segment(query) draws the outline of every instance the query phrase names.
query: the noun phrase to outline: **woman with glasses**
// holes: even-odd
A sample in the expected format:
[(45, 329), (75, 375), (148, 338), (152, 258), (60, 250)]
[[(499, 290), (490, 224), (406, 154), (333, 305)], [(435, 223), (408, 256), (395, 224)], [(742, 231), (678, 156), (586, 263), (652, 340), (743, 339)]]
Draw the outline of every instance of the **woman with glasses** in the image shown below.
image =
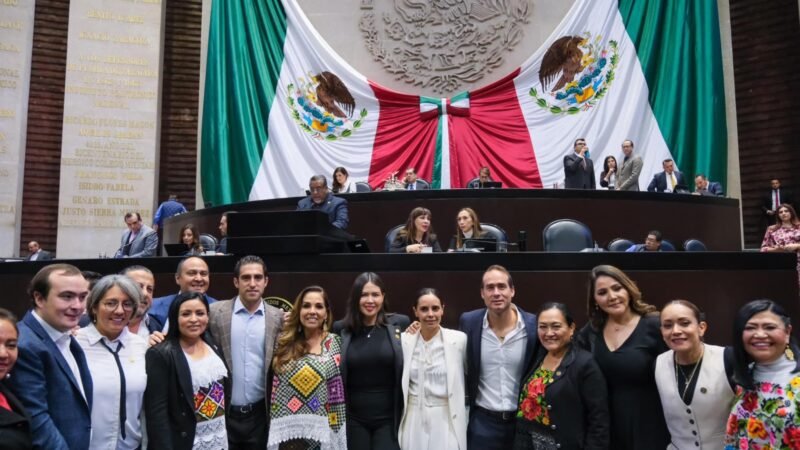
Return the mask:
[(140, 304), (141, 289), (129, 278), (123, 275), (110, 275), (100, 279), (89, 294), (87, 311), (92, 323), (78, 331), (76, 339), (84, 351), (93, 381), (91, 420), (92, 430), (89, 449), (136, 449), (142, 446), (142, 424), (140, 419), (143, 406), (143, 398), (147, 380), (145, 368), (145, 355), (147, 345), (144, 339), (128, 331), (127, 326)]

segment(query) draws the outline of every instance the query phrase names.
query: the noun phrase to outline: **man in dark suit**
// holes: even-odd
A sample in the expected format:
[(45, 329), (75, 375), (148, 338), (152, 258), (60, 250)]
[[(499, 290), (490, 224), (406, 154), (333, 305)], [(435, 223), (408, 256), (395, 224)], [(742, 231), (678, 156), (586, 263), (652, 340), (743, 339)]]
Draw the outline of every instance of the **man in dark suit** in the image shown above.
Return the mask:
[(283, 311), (266, 303), (262, 298), (268, 283), (267, 269), (263, 259), (250, 255), (242, 258), (235, 264), (233, 282), (239, 293), (233, 299), (219, 301), (210, 306), (209, 329), (219, 345), (230, 372), (231, 394), (226, 410), (229, 449), (266, 449), (268, 435), (268, 412), (270, 408), (271, 390), (270, 367), (276, 342), (283, 326)]
[(326, 176), (317, 174), (311, 177), (309, 184), (310, 195), (302, 199), (298, 202), (297, 210), (319, 210), (328, 214), (330, 224), (333, 226), (342, 230), (346, 230), (349, 223), (349, 217), (348, 204), (345, 199), (330, 193), (328, 189)]
[(124, 219), (129, 231), (123, 232), (119, 248), (114, 257), (116, 258), (139, 257), (150, 257), (155, 256), (158, 243), (158, 237), (156, 232), (149, 227), (143, 224), (140, 214), (137, 212), (128, 212)]
[(415, 168), (411, 167), (406, 169), (404, 183), (404, 188), (407, 190), (425, 190), (429, 189), (428, 184), (423, 182), (419, 180)]
[(537, 337), (536, 316), (526, 312), (512, 303), (515, 293), (511, 275), (503, 266), (493, 265), (488, 268), (482, 277), (481, 294), (486, 307), (462, 314), (459, 325), (460, 330), (467, 334), (467, 370), (466, 391), (470, 407), (470, 414), (467, 434), (468, 448), (476, 450), (504, 450), (512, 447), (515, 433), (515, 419), (518, 399), (525, 372), (533, 360), (538, 343)]
[[(161, 323), (167, 326), (167, 317), (170, 305), (180, 293), (193, 292), (206, 293), (210, 285), (209, 270), (207, 263), (200, 257), (193, 256), (184, 259), (178, 264), (175, 276), (176, 283), (179, 287), (178, 293), (154, 299), (149, 314), (151, 316)], [(210, 305), (218, 300), (206, 295), (207, 300)], [(162, 341), (159, 338), (157, 342)]]
[(647, 188), (648, 192), (675, 192), (676, 189), (687, 189), (687, 187), (683, 174), (675, 169), (674, 161), (671, 159), (665, 159), (662, 163), (663, 171), (656, 174), (654, 176)]
[(694, 195), (713, 196), (724, 196), (724, 192), (720, 182), (710, 182), (704, 174), (698, 174), (695, 178), (695, 183), (696, 189)]
[(570, 189), (595, 189), (596, 187), (593, 163), (588, 154), (588, 147), (584, 138), (578, 138), (574, 144), (574, 152), (565, 156), (563, 161), (565, 174), (565, 188)]
[(88, 448), (91, 434), (92, 380), (84, 353), (70, 331), (76, 327), (86, 305), (86, 299), (89, 293), (88, 284), (77, 267), (66, 264), (52, 264), (41, 269), (32, 279), (29, 290), (33, 306), (19, 323), (19, 356), (9, 381), (12, 389), (32, 418), (31, 427), (34, 447), (44, 449), (75, 450)]
[(141, 288), (142, 294), (142, 301), (137, 310), (135, 316), (132, 317), (128, 325), (129, 331), (142, 337), (143, 339), (148, 340), (150, 333), (163, 330), (163, 323), (149, 314), (153, 301), (154, 283), (155, 283), (153, 274), (148, 268), (138, 265), (126, 267), (120, 273), (129, 277)]
[(221, 238), (218, 245), (216, 249), (215, 248), (216, 253), (222, 255), (227, 254), (227, 238), (228, 234), (227, 229), (228, 229), (227, 222), (228, 214), (236, 211), (226, 211), (221, 216), (218, 228), (220, 232)]
[(46, 251), (42, 249), (37, 241), (30, 241), (28, 245), (29, 254), (26, 260), (29, 261), (40, 261), (51, 260), (53, 259), (51, 253)]
[(773, 178), (770, 182), (771, 189), (764, 195), (762, 205), (762, 210), (767, 220), (767, 225), (772, 225), (775, 221), (775, 215), (780, 204), (788, 204), (793, 206), (792, 194), (789, 190), (782, 186), (780, 180), (777, 178)]

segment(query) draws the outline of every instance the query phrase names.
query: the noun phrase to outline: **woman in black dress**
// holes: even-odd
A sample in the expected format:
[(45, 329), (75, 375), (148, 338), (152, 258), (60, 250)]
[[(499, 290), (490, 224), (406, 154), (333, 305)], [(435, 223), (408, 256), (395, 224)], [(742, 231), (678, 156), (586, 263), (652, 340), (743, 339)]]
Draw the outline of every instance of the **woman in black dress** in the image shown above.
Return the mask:
[(21, 450), (33, 448), (30, 426), (30, 417), (20, 402), (6, 385), (5, 381), (17, 360), (18, 352), (18, 332), (15, 316), (6, 309), (0, 308), (0, 450)]
[(642, 294), (636, 285), (624, 272), (613, 266), (601, 265), (594, 268), (590, 273), (587, 307), (587, 314), (591, 322), (583, 327), (579, 335), (579, 344), (593, 353), (607, 381), (611, 424), (610, 449), (664, 449), (670, 441), (655, 380), (654, 369), (657, 356), (667, 350), (660, 332), (659, 316), (656, 308), (642, 301)]
[(422, 253), (427, 251), (438, 252), (443, 252), (431, 225), (432, 215), (429, 209), (421, 207), (417, 207), (412, 210), (405, 225), (398, 233), (391, 245), (390, 252), (395, 253)]
[(399, 450), (398, 432), (403, 406), (401, 383), (403, 364), (401, 334), (410, 324), (409, 316), (386, 313), (386, 292), (384, 283), (376, 273), (366, 272), (356, 277), (350, 293), (345, 318), (334, 323), (332, 331), (342, 337), (340, 370), (345, 388), (347, 403), (347, 436), (348, 448), (362, 450)]

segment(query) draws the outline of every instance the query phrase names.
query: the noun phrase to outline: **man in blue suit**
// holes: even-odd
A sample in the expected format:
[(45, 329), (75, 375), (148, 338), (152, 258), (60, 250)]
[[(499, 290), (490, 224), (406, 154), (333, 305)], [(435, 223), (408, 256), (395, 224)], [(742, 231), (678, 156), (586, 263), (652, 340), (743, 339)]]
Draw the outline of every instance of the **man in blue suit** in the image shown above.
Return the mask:
[(19, 323), (19, 356), (9, 381), (12, 389), (31, 416), (31, 431), (34, 448), (64, 450), (82, 450), (89, 447), (91, 432), (92, 380), (84, 353), (71, 333), (84, 311), (89, 290), (87, 282), (77, 267), (67, 264), (53, 264), (43, 268), (32, 279), (29, 291), (34, 306)]
[(467, 434), (468, 448), (478, 450), (504, 450), (512, 447), (515, 433), (515, 418), (520, 390), (526, 370), (532, 363), (538, 343), (537, 335), (536, 316), (526, 312), (512, 303), (515, 293), (511, 275), (503, 266), (492, 265), (484, 273), (481, 286), (481, 295), (486, 307), (462, 314), (459, 327), (467, 336), (467, 370), (466, 391), (470, 407), (470, 414)]
[(333, 226), (342, 230), (346, 230), (349, 223), (349, 214), (347, 201), (341, 197), (335, 196), (329, 192), (326, 177), (318, 174), (311, 177), (309, 184), (309, 196), (299, 201), (297, 206), (297, 210), (319, 210), (329, 215), (329, 223)]
[[(157, 321), (162, 324), (167, 325), (167, 318), (170, 305), (180, 293), (189, 292), (199, 292), (205, 295), (210, 285), (210, 275), (207, 263), (201, 257), (193, 256), (184, 259), (179, 262), (176, 271), (175, 277), (176, 283), (179, 287), (179, 292), (171, 295), (155, 298), (148, 314)], [(218, 300), (207, 296), (207, 299), (210, 305)]]
[(688, 190), (683, 174), (675, 169), (674, 162), (672, 159), (665, 159), (662, 163), (663, 171), (656, 174), (654, 176), (647, 188), (648, 192), (674, 192), (681, 189)]
[(696, 189), (694, 195), (712, 196), (724, 196), (724, 192), (722, 187), (719, 182), (710, 182), (704, 174), (698, 174), (695, 178), (695, 183)]

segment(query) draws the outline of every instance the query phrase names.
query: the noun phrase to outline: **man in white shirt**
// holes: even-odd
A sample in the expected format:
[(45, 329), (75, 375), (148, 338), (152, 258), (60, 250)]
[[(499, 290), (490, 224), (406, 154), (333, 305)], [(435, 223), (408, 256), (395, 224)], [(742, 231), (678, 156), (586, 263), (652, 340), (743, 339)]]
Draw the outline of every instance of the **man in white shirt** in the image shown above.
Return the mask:
[(19, 323), (19, 357), (9, 381), (11, 388), (24, 405), (31, 418), (31, 432), (35, 448), (58, 449), (84, 449), (89, 447), (91, 431), (92, 380), (84, 353), (70, 332), (77, 326), (84, 309), (89, 291), (87, 282), (77, 267), (67, 264), (53, 264), (43, 268), (33, 277), (28, 291), (34, 306)]
[(46, 251), (42, 249), (37, 241), (30, 241), (28, 245), (29, 254), (26, 260), (29, 261), (38, 261), (51, 260), (53, 259), (51, 253)]
[(249, 255), (240, 259), (235, 266), (233, 282), (239, 293), (233, 299), (219, 301), (210, 306), (209, 329), (219, 344), (231, 375), (231, 397), (226, 409), (226, 421), (229, 449), (265, 449), (267, 441), (269, 406), (271, 394), (270, 368), (275, 344), (283, 325), (283, 311), (267, 304), (262, 298), (268, 283), (267, 269), (263, 260), (256, 256)]
[(531, 364), (538, 344), (535, 315), (523, 311), (513, 303), (515, 291), (510, 273), (502, 266), (492, 265), (484, 273), (481, 286), (481, 295), (486, 307), (462, 314), (459, 329), (467, 334), (467, 351), (468, 365), (466, 390), (470, 407), (470, 415), (467, 433), (468, 448), (478, 450), (504, 450), (512, 447), (515, 433), (515, 417), (521, 384), (527, 367)]

